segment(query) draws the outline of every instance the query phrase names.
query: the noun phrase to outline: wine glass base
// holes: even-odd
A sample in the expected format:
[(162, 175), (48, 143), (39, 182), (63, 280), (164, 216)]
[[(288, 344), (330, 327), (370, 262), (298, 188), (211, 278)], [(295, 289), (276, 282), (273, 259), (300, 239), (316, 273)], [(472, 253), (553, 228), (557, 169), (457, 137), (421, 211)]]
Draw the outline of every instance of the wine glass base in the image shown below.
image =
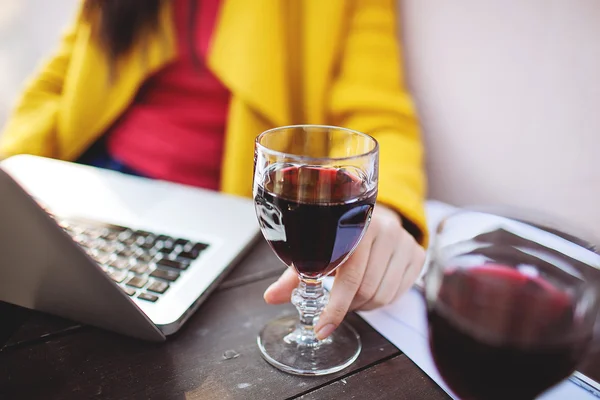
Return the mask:
[(354, 328), (345, 322), (341, 324), (331, 336), (324, 340), (311, 345), (304, 345), (297, 329), (298, 317), (285, 317), (268, 322), (263, 329), (257, 339), (258, 346), (264, 359), (276, 368), (291, 374), (307, 376), (315, 376), (331, 374), (340, 371), (349, 366), (355, 361), (361, 352), (362, 346), (359, 335)]

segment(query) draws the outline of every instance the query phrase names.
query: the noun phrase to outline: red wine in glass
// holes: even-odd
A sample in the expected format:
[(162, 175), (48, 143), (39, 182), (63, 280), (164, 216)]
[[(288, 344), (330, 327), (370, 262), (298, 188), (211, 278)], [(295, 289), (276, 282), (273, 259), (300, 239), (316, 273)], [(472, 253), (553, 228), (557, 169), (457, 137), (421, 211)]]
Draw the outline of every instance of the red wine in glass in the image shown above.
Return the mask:
[(292, 267), (300, 279), (289, 299), (298, 311), (298, 316), (282, 316), (266, 323), (257, 337), (257, 344), (263, 358), (277, 369), (293, 374), (314, 376), (335, 373), (349, 366), (356, 360), (362, 349), (360, 336), (350, 324), (343, 321), (327, 339), (319, 339), (314, 330), (329, 300), (329, 295), (323, 284), (323, 278), (332, 272), (352, 254), (366, 231), (376, 199), (378, 183), (379, 147), (376, 139), (364, 133), (341, 127), (318, 125), (296, 125), (274, 128), (261, 133), (255, 140), (253, 191), (257, 218), (263, 235), (274, 252), (287, 267)]
[(428, 314), (431, 350), (437, 367), (444, 380), (461, 399), (533, 399), (547, 389), (571, 375), (591, 342), (591, 331), (585, 328), (576, 311), (577, 299), (530, 270), (495, 264), (486, 264), (476, 267), (448, 269), (444, 272), (437, 299), (429, 308)]
[(283, 165), (274, 164), (267, 172), (263, 184), (258, 186), (255, 201), (260, 225), (267, 240), (274, 251), (285, 264), (294, 267), (301, 276), (311, 279), (317, 279), (328, 274), (342, 262), (358, 244), (373, 210), (377, 194), (376, 190), (367, 190), (364, 180), (350, 169), (327, 167)]

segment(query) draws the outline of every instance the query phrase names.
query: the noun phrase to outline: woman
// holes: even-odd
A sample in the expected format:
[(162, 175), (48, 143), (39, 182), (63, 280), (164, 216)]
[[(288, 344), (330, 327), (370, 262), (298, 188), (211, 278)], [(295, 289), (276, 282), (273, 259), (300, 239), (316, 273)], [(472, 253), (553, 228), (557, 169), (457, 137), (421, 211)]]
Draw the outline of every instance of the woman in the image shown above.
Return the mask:
[[(81, 162), (154, 178), (158, 178), (250, 197), (253, 162), (253, 140), (257, 134), (271, 127), (301, 123), (331, 124), (351, 128), (374, 135), (381, 145), (379, 201), (367, 233), (352, 257), (337, 273), (329, 304), (316, 327), (319, 338), (325, 338), (338, 326), (349, 309), (370, 309), (389, 303), (412, 286), (423, 265), (426, 233), (423, 205), (425, 183), (422, 168), (422, 147), (414, 111), (402, 82), (400, 57), (396, 34), (394, 0), (253, 0), (85, 0), (74, 25), (64, 36), (60, 48), (27, 87), (0, 139), (0, 155), (26, 153)], [(267, 303), (287, 302), (297, 282), (295, 273), (288, 271), (264, 293)]]

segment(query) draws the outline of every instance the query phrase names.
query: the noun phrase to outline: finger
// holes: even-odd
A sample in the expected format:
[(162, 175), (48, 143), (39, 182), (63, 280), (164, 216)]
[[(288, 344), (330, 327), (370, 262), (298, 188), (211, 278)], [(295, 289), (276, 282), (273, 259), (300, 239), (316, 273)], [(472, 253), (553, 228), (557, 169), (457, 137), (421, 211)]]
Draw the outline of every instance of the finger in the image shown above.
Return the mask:
[(267, 288), (264, 294), (265, 301), (269, 304), (282, 304), (290, 301), (292, 291), (298, 286), (299, 280), (297, 273), (293, 268), (289, 267), (280, 277), (279, 279)]
[(360, 310), (370, 310), (378, 308), (391, 302), (394, 298), (402, 284), (405, 275), (412, 260), (414, 241), (408, 232), (402, 231), (401, 238), (397, 240), (389, 262), (376, 295), (368, 302), (361, 306)]
[(397, 299), (409, 290), (418, 278), (424, 266), (425, 260), (425, 251), (421, 247), (417, 245), (418, 247), (413, 255), (412, 260), (402, 280), (402, 283), (399, 288), (392, 301)]
[(408, 267), (405, 256), (400, 255), (400, 252), (395, 252), (390, 261), (381, 282), (381, 284), (375, 296), (367, 302), (359, 307), (357, 310), (364, 311), (372, 310), (388, 304), (392, 302), (402, 283), (404, 274)]
[(327, 337), (337, 328), (344, 318), (359, 287), (363, 279), (372, 243), (372, 238), (365, 236), (351, 257), (338, 270), (330, 295), (330, 300), (320, 317), (315, 329), (317, 337), (322, 340)]
[(376, 295), (372, 300), (362, 306), (360, 310), (372, 310), (394, 302), (398, 298), (405, 293), (419, 276), (424, 260), (424, 250), (418, 245), (414, 239), (408, 232), (404, 231), (400, 243), (393, 255)]
[(366, 268), (365, 273), (356, 295), (350, 307), (351, 310), (361, 309), (361, 307), (370, 302), (378, 294), (382, 287), (384, 275), (385, 275), (393, 255), (394, 246), (397, 240), (393, 235), (380, 235), (375, 238), (369, 255), (369, 259)]

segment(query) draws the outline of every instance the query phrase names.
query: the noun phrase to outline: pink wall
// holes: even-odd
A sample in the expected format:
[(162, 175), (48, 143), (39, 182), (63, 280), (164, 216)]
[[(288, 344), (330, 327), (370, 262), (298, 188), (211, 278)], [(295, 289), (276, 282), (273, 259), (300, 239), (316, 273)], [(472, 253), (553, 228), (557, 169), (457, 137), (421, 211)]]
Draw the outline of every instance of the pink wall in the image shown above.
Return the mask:
[(419, 108), (427, 142), (431, 197), (456, 204), (507, 204), (528, 207), (558, 214), (593, 230), (600, 238), (600, 0), (514, 0), (492, 1), (470, 0), (400, 0), (400, 5), (408, 78)]

